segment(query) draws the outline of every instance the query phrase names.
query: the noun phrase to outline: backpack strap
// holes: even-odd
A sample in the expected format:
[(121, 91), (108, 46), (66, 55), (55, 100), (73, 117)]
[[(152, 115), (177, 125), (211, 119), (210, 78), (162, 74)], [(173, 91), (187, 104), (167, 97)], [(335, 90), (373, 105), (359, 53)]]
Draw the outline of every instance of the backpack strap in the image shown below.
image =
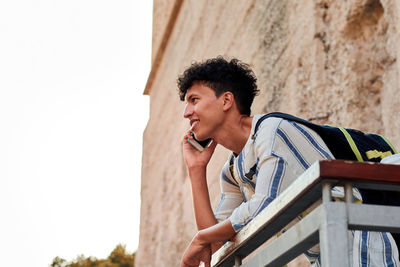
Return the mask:
[(383, 135), (379, 135), (378, 133), (378, 137), (379, 136), (387, 143), (394, 153), (395, 154), (397, 154), (397, 152), (394, 147), (389, 141), (390, 140), (386, 139)]
[(351, 148), (356, 157), (359, 162), (364, 162), (364, 161), (358, 148), (353, 139), (349, 133), (345, 128), (341, 127), (336, 127), (343, 133)]
[(256, 123), (254, 130), (254, 132), (251, 138), (255, 140), (256, 134), (261, 123), (266, 119), (270, 117), (275, 117), (285, 119), (291, 121), (299, 122), (300, 123), (310, 127), (310, 125), (317, 125), (308, 121), (294, 116), (289, 114), (278, 112), (272, 112), (274, 113), (269, 113), (262, 116)]
[(239, 184), (234, 175), (234, 170), (233, 172), (234, 164), (234, 154), (232, 151), (232, 153), (229, 160), (229, 168), (228, 168), (232, 178), (234, 179), (237, 184)]

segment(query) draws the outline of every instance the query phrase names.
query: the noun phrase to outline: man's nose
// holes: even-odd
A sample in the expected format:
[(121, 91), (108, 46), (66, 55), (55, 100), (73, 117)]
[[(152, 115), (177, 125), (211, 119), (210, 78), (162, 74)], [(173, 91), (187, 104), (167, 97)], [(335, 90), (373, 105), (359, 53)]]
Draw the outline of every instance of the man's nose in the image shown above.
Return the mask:
[(184, 119), (185, 118), (189, 118), (189, 116), (191, 116), (193, 112), (193, 110), (190, 105), (186, 104), (183, 114)]

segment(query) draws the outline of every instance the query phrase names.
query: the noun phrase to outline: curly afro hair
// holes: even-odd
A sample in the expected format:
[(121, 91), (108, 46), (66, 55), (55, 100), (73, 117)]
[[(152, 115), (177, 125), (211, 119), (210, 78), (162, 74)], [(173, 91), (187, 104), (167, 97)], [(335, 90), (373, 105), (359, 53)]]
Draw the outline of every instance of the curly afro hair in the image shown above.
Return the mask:
[(183, 102), (187, 92), (192, 85), (197, 82), (200, 82), (214, 90), (216, 96), (219, 97), (222, 93), (230, 91), (233, 94), (240, 113), (250, 116), (251, 110), (251, 106), (255, 97), (259, 92), (256, 83), (257, 80), (253, 72), (248, 65), (242, 62), (237, 59), (233, 59), (229, 61), (220, 56), (215, 58), (209, 59), (203, 62), (198, 62), (194, 63), (188, 68), (184, 72), (177, 80), (180, 98)]

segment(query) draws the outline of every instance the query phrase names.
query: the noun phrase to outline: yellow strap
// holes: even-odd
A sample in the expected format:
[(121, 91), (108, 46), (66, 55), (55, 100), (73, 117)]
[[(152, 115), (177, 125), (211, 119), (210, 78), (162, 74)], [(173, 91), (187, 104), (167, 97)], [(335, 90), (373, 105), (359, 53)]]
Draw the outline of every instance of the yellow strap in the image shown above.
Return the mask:
[(366, 154), (366, 155), (368, 159), (377, 158), (381, 156), (382, 154), (382, 152), (381, 151), (373, 150), (369, 150), (371, 151), (367, 151)]
[(342, 132), (346, 138), (352, 150), (356, 157), (359, 162), (363, 162), (363, 159), (354, 141), (351, 136), (347, 131), (347, 130), (342, 127), (338, 127)]
[(393, 154), (392, 153), (391, 151), (382, 152), (377, 150), (371, 150), (366, 152), (365, 152), (368, 159), (377, 158), (381, 157), (380, 158), (382, 159)]
[(379, 135), (391, 148), (396, 155), (397, 153), (395, 149), (392, 145), (384, 136), (380, 135)]

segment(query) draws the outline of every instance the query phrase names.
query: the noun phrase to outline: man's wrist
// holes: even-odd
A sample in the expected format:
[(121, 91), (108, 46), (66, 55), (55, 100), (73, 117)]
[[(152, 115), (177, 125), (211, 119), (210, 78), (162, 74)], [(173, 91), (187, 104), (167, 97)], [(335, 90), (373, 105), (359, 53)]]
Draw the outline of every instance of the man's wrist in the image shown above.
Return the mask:
[(203, 246), (209, 243), (211, 242), (207, 241), (206, 235), (207, 233), (205, 231), (201, 230), (195, 235), (196, 244), (197, 242), (198, 244)]
[(199, 166), (201, 165), (197, 166), (188, 167), (189, 176), (192, 178), (193, 176), (193, 178), (199, 176), (204, 176), (205, 178), (206, 170), (206, 166)]

